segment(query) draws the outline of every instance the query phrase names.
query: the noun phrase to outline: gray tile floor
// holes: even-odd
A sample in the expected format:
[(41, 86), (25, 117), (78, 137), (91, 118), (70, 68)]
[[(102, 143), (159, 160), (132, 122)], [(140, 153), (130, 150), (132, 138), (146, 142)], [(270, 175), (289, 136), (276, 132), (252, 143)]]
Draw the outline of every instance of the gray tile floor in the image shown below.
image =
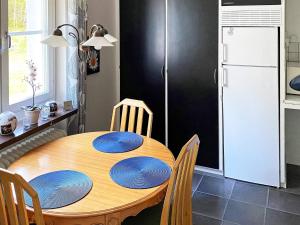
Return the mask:
[(288, 189), (278, 189), (270, 187), (258, 185), (207, 175), (195, 174), (193, 181), (193, 221), (194, 225), (300, 225), (300, 168), (288, 165)]

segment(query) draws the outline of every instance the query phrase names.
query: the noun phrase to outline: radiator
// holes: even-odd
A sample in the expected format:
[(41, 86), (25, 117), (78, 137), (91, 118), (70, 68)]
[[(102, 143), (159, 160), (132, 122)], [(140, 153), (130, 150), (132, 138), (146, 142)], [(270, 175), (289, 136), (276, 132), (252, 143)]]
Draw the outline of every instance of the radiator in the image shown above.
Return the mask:
[(0, 168), (2, 168), (6, 169), (14, 162), (28, 152), (38, 147), (47, 143), (66, 136), (67, 135), (65, 131), (63, 130), (58, 129), (54, 128), (51, 128), (46, 130), (32, 136), (31, 136), (20, 142), (1, 150), (0, 155)]

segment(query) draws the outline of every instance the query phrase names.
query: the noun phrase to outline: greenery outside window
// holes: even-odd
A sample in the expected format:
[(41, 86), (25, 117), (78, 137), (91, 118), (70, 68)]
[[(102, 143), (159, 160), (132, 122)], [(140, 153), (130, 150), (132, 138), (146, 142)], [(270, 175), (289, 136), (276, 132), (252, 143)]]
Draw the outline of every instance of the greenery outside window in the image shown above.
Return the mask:
[(9, 50), (2, 51), (1, 58), (1, 87), (2, 111), (10, 110), (16, 112), (20, 111), (21, 106), (29, 105), (31, 94), (30, 86), (23, 81), (25, 75), (28, 75), (28, 68), (26, 64), (26, 60), (33, 60), (38, 69), (37, 74), (37, 79), (41, 86), (37, 93), (36, 101), (38, 104), (48, 100), (54, 97), (54, 51), (39, 42), (54, 28), (54, 16), (55, 0), (1, 0), (1, 25), (2, 47)]

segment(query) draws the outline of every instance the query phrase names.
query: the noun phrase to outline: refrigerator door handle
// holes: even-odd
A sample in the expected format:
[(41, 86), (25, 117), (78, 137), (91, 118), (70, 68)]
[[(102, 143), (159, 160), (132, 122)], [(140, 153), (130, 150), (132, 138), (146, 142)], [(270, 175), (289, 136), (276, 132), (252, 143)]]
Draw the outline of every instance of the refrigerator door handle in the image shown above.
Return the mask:
[(222, 87), (227, 87), (228, 85), (227, 83), (228, 77), (227, 71), (228, 72), (226, 68), (223, 68), (222, 77)]
[(228, 48), (227, 44), (223, 44), (223, 63), (227, 62), (228, 60)]

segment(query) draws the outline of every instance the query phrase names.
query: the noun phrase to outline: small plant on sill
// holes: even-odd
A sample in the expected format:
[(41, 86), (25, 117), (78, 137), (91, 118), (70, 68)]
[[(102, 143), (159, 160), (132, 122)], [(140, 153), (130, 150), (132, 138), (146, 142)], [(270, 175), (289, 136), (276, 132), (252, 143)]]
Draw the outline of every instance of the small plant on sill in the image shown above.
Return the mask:
[(33, 111), (37, 109), (41, 110), (39, 109), (41, 108), (35, 105), (35, 101), (36, 91), (40, 89), (41, 87), (42, 86), (38, 83), (37, 82), (37, 68), (33, 60), (29, 60), (25, 62), (27, 64), (29, 69), (29, 73), (28, 75), (24, 77), (24, 81), (29, 84), (32, 90), (32, 105), (24, 107), (24, 109), (28, 110)]
[(22, 107), (25, 113), (25, 118), (28, 124), (28, 126), (34, 125), (38, 123), (41, 107), (35, 105), (35, 98), (37, 90), (38, 90), (42, 87), (41, 86), (37, 81), (37, 68), (33, 60), (29, 60), (25, 62), (27, 64), (29, 69), (29, 73), (28, 75), (24, 77), (24, 82), (28, 83), (30, 86), (32, 90), (32, 104), (28, 106)]

